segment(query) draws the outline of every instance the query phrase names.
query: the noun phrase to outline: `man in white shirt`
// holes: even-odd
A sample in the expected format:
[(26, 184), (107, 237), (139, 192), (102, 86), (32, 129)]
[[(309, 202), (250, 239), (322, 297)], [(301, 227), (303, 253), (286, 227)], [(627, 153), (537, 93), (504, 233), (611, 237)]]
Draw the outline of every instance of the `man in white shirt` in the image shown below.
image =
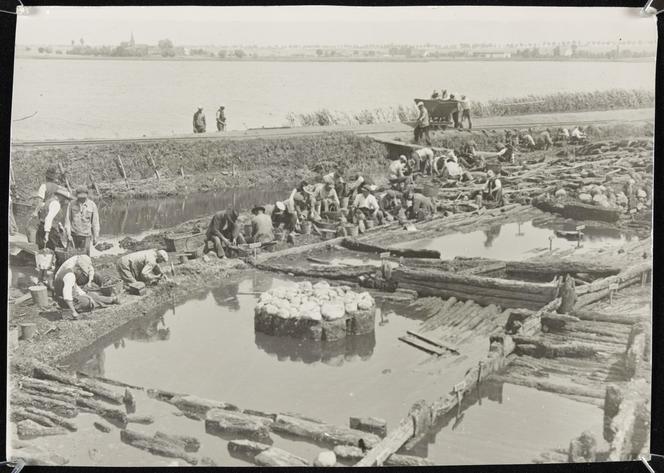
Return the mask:
[(483, 190), (482, 195), (483, 200), (487, 201), (494, 202), (496, 206), (503, 206), (502, 184), (499, 178), (495, 174), (491, 169), (487, 173), (487, 181)]
[(375, 185), (364, 185), (360, 188), (361, 192), (355, 198), (352, 205), (352, 211), (356, 219), (368, 219), (375, 220), (378, 224), (382, 224), (383, 220), (383, 213), (377, 200), (374, 194), (377, 188)]
[(427, 169), (431, 169), (433, 165), (434, 153), (431, 148), (421, 148), (414, 150), (411, 154), (411, 159), (413, 163), (412, 167), (413, 171), (417, 171), (425, 173)]
[(79, 313), (89, 312), (98, 307), (103, 307), (110, 304), (119, 304), (119, 299), (117, 296), (113, 297), (107, 297), (97, 293), (86, 294), (82, 288), (94, 279), (98, 284), (99, 278), (95, 276), (94, 269), (90, 258), (86, 255), (76, 255), (65, 261), (60, 267), (54, 276), (53, 287), (54, 297), (57, 303), (63, 308), (71, 310), (73, 318), (77, 318)]
[(473, 177), (468, 171), (464, 170), (462, 166), (458, 163), (458, 159), (456, 155), (451, 151), (445, 161), (445, 164), (442, 171), (441, 170), (440, 177), (443, 179), (448, 179), (462, 181), (473, 181)]
[(318, 187), (314, 195), (314, 199), (316, 203), (316, 213), (321, 216), (321, 211), (326, 212), (330, 211), (333, 204), (338, 211), (340, 208), (340, 201), (337, 193), (332, 184), (326, 181), (323, 185)]
[(575, 127), (571, 133), (570, 139), (570, 143), (578, 143), (583, 141), (587, 138), (586, 134), (578, 127)]
[(53, 250), (57, 248), (64, 248), (65, 246), (62, 241), (61, 229), (62, 225), (64, 212), (60, 212), (63, 208), (65, 209), (72, 198), (69, 192), (60, 186), (55, 192), (44, 204), (38, 211), (39, 222), (36, 235), (36, 242), (39, 249), (49, 248)]

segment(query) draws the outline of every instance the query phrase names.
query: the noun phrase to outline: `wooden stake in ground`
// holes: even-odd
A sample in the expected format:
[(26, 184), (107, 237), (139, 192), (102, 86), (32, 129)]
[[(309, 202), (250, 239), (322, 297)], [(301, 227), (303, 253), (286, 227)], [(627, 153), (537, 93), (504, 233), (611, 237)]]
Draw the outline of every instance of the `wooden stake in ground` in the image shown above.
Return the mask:
[(101, 192), (100, 192), (93, 175), (92, 172), (90, 175), (89, 173), (89, 178), (95, 191), (97, 195), (97, 196), (101, 197)]
[(117, 161), (118, 169), (122, 178), (125, 180), (126, 186), (128, 190), (129, 186), (127, 176), (121, 157), (117, 154)]
[(62, 163), (58, 163), (58, 167), (62, 177), (69, 192), (71, 193), (72, 191), (68, 178), (62, 165)]
[(158, 181), (160, 181), (160, 174), (155, 163), (153, 158), (150, 152), (148, 150), (148, 154), (147, 159), (148, 163), (153, 170)]

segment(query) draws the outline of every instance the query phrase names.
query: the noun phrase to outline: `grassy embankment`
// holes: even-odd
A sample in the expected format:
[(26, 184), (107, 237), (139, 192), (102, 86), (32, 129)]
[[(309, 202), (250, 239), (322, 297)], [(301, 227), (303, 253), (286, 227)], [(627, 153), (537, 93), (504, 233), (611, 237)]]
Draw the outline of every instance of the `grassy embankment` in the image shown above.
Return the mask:
[[(544, 113), (576, 112), (647, 108), (654, 107), (655, 101), (654, 92), (640, 89), (610, 89), (612, 90), (589, 92), (563, 92), (545, 95), (532, 95), (515, 98), (506, 98), (484, 102), (471, 101), (471, 114), (475, 117), (487, 117)], [(397, 106), (362, 110), (357, 112), (345, 112), (322, 109), (307, 113), (289, 113), (286, 117), (287, 123), (291, 126), (359, 125), (414, 120), (418, 114), (415, 104), (405, 106), (401, 105)]]
[[(232, 187), (282, 186), (292, 184), (304, 178), (309, 179), (337, 165), (349, 170), (355, 170), (375, 175), (384, 171), (385, 148), (369, 137), (359, 137), (347, 132), (321, 135), (280, 138), (256, 138), (244, 140), (208, 140), (181, 142), (165, 139), (159, 142), (103, 144), (71, 147), (27, 148), (14, 148), (11, 159), (19, 197), (26, 199), (39, 187), (49, 163), (61, 163), (67, 172), (72, 186), (88, 184), (91, 173), (105, 197), (123, 196), (136, 198), (180, 194)], [(121, 156), (129, 183), (128, 189), (121, 177), (116, 161), (117, 156)], [(159, 184), (147, 160), (149, 154), (153, 157), (162, 178)], [(179, 176), (180, 165), (184, 168), (185, 178)]]

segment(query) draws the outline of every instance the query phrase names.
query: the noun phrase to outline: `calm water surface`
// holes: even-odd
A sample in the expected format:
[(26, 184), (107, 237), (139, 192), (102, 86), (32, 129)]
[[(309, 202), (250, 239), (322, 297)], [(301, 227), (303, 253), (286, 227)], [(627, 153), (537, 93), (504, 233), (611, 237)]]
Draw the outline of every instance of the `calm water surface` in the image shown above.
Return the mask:
[(18, 58), (15, 63), (15, 73), (12, 115), (14, 120), (38, 112), (34, 117), (13, 123), (12, 136), (17, 140), (146, 136), (191, 133), (193, 113), (198, 105), (205, 107), (209, 132), (215, 129), (214, 114), (219, 105), (225, 104), (229, 129), (284, 126), (288, 112), (308, 112), (323, 108), (345, 112), (412, 104), (414, 98), (428, 95), (435, 87), (466, 94), (472, 101), (569, 91), (590, 91), (617, 88), (637, 88), (654, 89), (655, 62), (467, 62), (391, 63), (259, 62), (89, 60), (53, 60)]

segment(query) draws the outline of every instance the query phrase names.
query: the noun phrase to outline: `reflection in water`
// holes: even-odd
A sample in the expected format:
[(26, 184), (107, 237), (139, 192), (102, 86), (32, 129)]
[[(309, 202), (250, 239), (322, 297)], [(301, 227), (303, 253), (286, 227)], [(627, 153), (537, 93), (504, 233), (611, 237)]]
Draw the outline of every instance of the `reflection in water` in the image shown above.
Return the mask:
[(501, 231), (502, 225), (498, 224), (500, 225), (495, 225), (484, 231), (485, 235), (486, 235), (486, 239), (484, 243), (485, 248), (491, 248), (494, 240), (499, 236)]
[[(166, 325), (164, 317), (163, 316), (153, 319), (149, 319), (134, 327), (126, 333), (125, 337), (130, 340), (145, 342), (162, 341), (167, 341), (170, 337), (170, 329)], [(124, 344), (124, 339), (122, 343)]]
[(106, 356), (105, 350), (100, 350), (91, 355), (80, 367), (80, 371), (92, 376), (104, 376), (105, 372), (104, 365)]
[(239, 283), (234, 281), (233, 282), (229, 281), (218, 287), (211, 290), (212, 295), (217, 305), (228, 309), (235, 312), (240, 310), (240, 303), (238, 297)]
[(262, 293), (267, 291), (272, 288), (274, 277), (270, 274), (256, 271), (252, 274), (251, 279), (251, 286), (253, 292)]
[(306, 364), (321, 362), (331, 366), (341, 366), (346, 361), (353, 361), (357, 359), (366, 360), (370, 358), (373, 353), (376, 344), (375, 333), (346, 337), (345, 339), (332, 342), (307, 340), (302, 340), (286, 337), (278, 337), (255, 332), (255, 343), (258, 348), (270, 354), (275, 355), (279, 361), (291, 361), (302, 362)]
[(208, 215), (232, 205), (241, 210), (247, 210), (258, 204), (267, 204), (284, 197), (284, 190), (280, 189), (263, 190), (259, 189), (244, 188), (220, 191), (196, 193), (178, 197), (147, 199), (136, 199), (129, 201), (123, 201), (99, 202), (101, 235), (135, 235), (150, 230), (175, 226), (183, 222)]

